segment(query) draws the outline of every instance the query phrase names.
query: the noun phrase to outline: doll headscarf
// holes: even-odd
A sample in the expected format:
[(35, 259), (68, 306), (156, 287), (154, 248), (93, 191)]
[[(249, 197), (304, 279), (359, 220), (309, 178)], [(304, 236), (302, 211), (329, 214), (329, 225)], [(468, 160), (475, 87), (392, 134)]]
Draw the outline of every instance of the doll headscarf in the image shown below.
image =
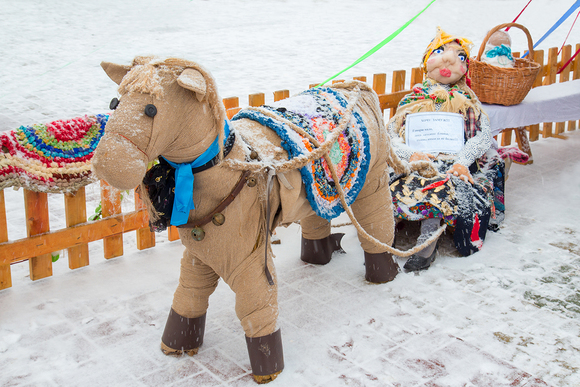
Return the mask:
[(445, 32), (438, 25), (436, 32), (436, 36), (430, 43), (425, 51), (421, 65), (425, 73), (427, 72), (426, 63), (433, 51), (438, 48), (447, 43), (453, 42), (457, 42), (462, 48), (465, 52), (467, 56), (467, 66), (469, 69), (469, 62), (470, 50), (472, 46), (472, 42), (468, 39), (448, 34)]

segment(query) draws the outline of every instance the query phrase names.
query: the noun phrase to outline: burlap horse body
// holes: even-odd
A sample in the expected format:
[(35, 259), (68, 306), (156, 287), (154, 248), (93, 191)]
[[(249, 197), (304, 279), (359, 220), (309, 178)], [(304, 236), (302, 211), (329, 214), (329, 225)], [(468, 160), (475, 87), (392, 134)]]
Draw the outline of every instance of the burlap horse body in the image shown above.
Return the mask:
[[(193, 187), (193, 210), (185, 207), (187, 223), (180, 226), (179, 233), (185, 247), (179, 282), (162, 339), (162, 348), (165, 353), (195, 353), (202, 343), (208, 300), (221, 277), (236, 294), (236, 313), (245, 332), (253, 375), (259, 383), (271, 380), (283, 369), (281, 336), (277, 321), (278, 312), (276, 278), (269, 243), (269, 232), (277, 226), (299, 221), (302, 227), (301, 260), (312, 263), (327, 263), (334, 250), (340, 249), (340, 236), (330, 235), (330, 222), (312, 209), (299, 169), (276, 170), (276, 165), (288, 161), (288, 155), (278, 134), (255, 120), (237, 116), (229, 124), (214, 81), (208, 72), (195, 63), (178, 59), (155, 59), (138, 56), (130, 66), (102, 63), (108, 75), (119, 85), (120, 102), (108, 121), (104, 135), (95, 153), (93, 164), (97, 176), (120, 189), (132, 189), (141, 183), (149, 163), (160, 156), (176, 165), (186, 165), (193, 175), (187, 184)], [(365, 83), (353, 82), (334, 87), (329, 92), (338, 94), (348, 102), (356, 96), (358, 102), (350, 104), (352, 115), (346, 122), (358, 117), (367, 136), (366, 177), (350, 207), (361, 227), (380, 243), (359, 236), (364, 253), (367, 281), (378, 283), (392, 281), (399, 269), (384, 246), (393, 242), (394, 222), (387, 172), (387, 161), (391, 153), (376, 95)], [(188, 163), (198, 159), (215, 143), (222, 144), (230, 142), (217, 157), (220, 162), (200, 172)], [(268, 119), (270, 113), (283, 112), (287, 109), (253, 111)], [(209, 216), (210, 221), (199, 227), (200, 220)], [(214, 219), (217, 212), (222, 219)]]

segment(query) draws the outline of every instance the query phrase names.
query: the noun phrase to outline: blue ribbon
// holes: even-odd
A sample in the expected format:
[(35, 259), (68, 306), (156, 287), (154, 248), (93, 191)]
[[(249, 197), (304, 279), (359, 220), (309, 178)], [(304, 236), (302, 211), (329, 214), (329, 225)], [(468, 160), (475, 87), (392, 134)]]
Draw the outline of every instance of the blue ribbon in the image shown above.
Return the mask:
[[(194, 176), (192, 170), (205, 164), (210, 161), (219, 154), (220, 150), (218, 142), (219, 135), (205, 152), (193, 161), (189, 163), (174, 163), (166, 159), (169, 164), (176, 169), (175, 174), (175, 194), (171, 219), (170, 223), (174, 226), (178, 226), (187, 223), (190, 211), (195, 209), (193, 198), (193, 192)], [(229, 122), (226, 119), (224, 129), (225, 134), (224, 139), (224, 145), (230, 133)]]
[(506, 56), (509, 60), (513, 60), (513, 57), (511, 53), (511, 48), (503, 44), (500, 45), (502, 46), (497, 46), (487, 52), (486, 55), (489, 58), (493, 58), (497, 56)]
[[(548, 36), (566, 20), (576, 9), (580, 7), (580, 0), (577, 0), (563, 16), (533, 45), (534, 50), (547, 36)], [(521, 57), (524, 58), (529, 54), (529, 51), (525, 51), (527, 52)]]

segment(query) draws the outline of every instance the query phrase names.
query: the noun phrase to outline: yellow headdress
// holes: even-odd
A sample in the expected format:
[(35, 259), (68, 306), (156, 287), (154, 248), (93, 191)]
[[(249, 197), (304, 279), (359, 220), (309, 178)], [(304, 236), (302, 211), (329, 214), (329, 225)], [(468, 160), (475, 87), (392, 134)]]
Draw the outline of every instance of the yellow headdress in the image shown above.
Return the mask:
[(424, 54), (421, 66), (422, 66), (424, 72), (426, 72), (426, 63), (430, 56), (433, 51), (438, 48), (447, 43), (455, 41), (464, 49), (468, 58), (469, 58), (470, 54), (470, 50), (472, 46), (472, 42), (468, 39), (451, 35), (444, 32), (438, 25), (435, 38), (431, 41), (426, 50)]

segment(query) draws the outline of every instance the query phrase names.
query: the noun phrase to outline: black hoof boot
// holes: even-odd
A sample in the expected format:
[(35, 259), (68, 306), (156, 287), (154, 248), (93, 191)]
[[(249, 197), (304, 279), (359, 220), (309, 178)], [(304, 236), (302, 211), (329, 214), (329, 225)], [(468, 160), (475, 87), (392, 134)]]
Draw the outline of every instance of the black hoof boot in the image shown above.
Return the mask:
[(252, 338), (246, 336), (246, 340), (253, 376), (256, 382), (260, 384), (268, 383), (274, 380), (282, 371), (284, 367), (283, 349), (280, 329), (272, 334), (260, 337)]
[(334, 251), (344, 252), (340, 244), (342, 237), (346, 234), (342, 233), (336, 233), (324, 238), (316, 240), (309, 240), (302, 237), (301, 250), (301, 260), (307, 263), (323, 265), (329, 263), (332, 257)]
[(429, 257), (422, 257), (414, 253), (406, 262), (403, 268), (405, 272), (414, 272), (423, 270), (427, 270), (430, 266), (432, 262), (434, 262), (438, 248), (437, 249), (437, 245)]
[(384, 283), (392, 281), (395, 278), (399, 271), (399, 266), (394, 260), (391, 254), (387, 252), (375, 254), (364, 252), (365, 262), (365, 279), (372, 283)]
[(171, 309), (167, 321), (162, 338), (161, 349), (167, 355), (181, 355), (185, 353), (191, 356), (197, 354), (199, 348), (203, 343), (203, 339), (205, 327), (206, 314), (196, 318), (188, 318), (181, 316)]

